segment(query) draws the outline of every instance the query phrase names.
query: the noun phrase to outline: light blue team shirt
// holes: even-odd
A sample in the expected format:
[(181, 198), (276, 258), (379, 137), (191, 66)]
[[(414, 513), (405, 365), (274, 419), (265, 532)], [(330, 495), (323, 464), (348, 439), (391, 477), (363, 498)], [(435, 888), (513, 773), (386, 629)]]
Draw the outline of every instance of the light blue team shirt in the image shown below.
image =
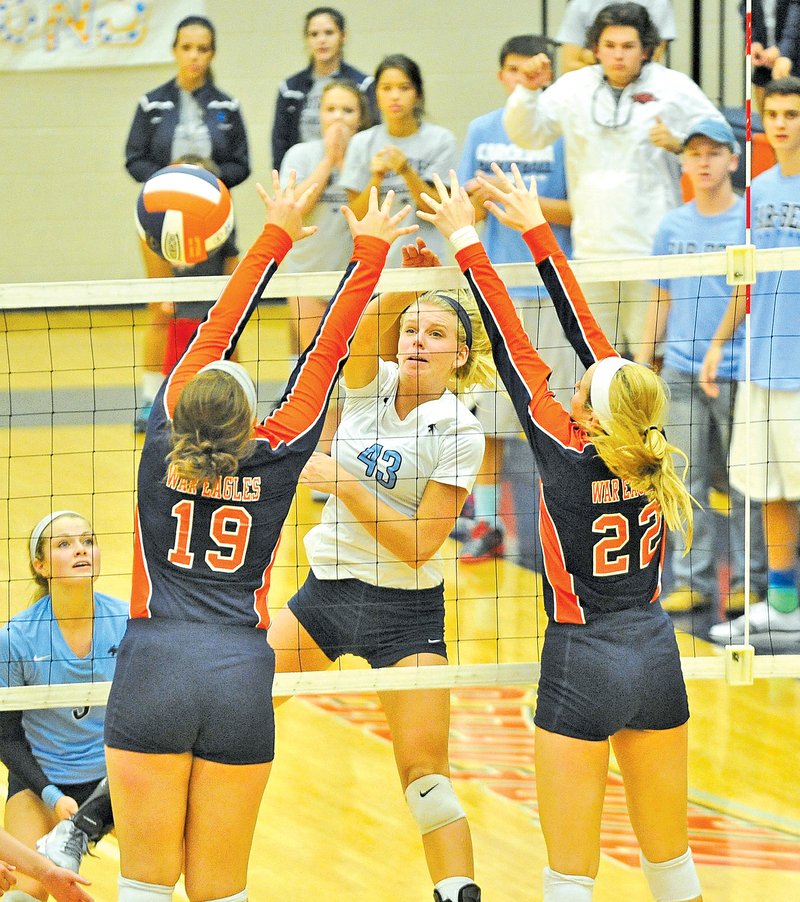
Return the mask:
[[(506, 172), (510, 173), (512, 163), (516, 163), (526, 183), (535, 178), (540, 196), (556, 199), (567, 199), (567, 190), (564, 163), (563, 138), (545, 148), (530, 150), (518, 147), (508, 136), (502, 121), (504, 107), (474, 119), (470, 124), (457, 172), (459, 181), (462, 185), (474, 178), (477, 171), (491, 175), (491, 163), (495, 162)], [(502, 224), (491, 214), (487, 214), (481, 239), (493, 264), (531, 263), (530, 251), (518, 232)], [(572, 251), (569, 227), (552, 226), (555, 237), (567, 257), (571, 257)], [(516, 287), (510, 289), (511, 296), (529, 298), (537, 294), (534, 287)]]
[[(770, 389), (789, 391), (800, 391), (800, 270), (758, 273), (752, 294), (751, 311), (752, 362), (751, 367), (752, 381)], [(778, 164), (753, 180), (751, 190), (752, 224), (752, 240), (757, 248), (800, 248), (800, 175), (788, 177), (782, 175)]]
[[(671, 299), (664, 343), (664, 365), (679, 372), (699, 374), (702, 362), (711, 340), (730, 302), (733, 290), (723, 275), (711, 276), (692, 276), (662, 280), (661, 286), (669, 292)], [(668, 212), (662, 219), (654, 241), (653, 255), (663, 255), (717, 252), (729, 245), (743, 244), (745, 228), (745, 202), (738, 196), (733, 206), (723, 213), (707, 217), (700, 213), (694, 200)], [(743, 377), (742, 363), (744, 350), (739, 329), (734, 341), (726, 343), (718, 372), (720, 379), (734, 381)]]
[[(122, 601), (96, 592), (92, 648), (86, 658), (78, 658), (66, 642), (54, 617), (50, 595), (43, 597), (29, 608), (12, 618), (0, 632), (0, 686), (24, 686), (111, 681), (114, 674), (117, 650), (125, 631), (128, 615), (128, 605)], [(34, 709), (24, 711), (22, 718), (23, 728), (33, 754), (52, 784), (76, 784), (102, 778), (106, 772), (103, 737), (105, 706)]]

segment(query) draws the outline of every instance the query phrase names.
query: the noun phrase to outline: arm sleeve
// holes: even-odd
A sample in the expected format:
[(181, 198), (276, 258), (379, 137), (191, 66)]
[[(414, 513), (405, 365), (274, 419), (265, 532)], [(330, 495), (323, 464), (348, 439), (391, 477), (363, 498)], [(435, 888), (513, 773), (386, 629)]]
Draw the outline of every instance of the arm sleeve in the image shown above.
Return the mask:
[(207, 318), (198, 328), (193, 340), (172, 372), (162, 396), (170, 419), (183, 388), (203, 366), (213, 361), (230, 358), (240, 336), (278, 265), (292, 247), (292, 239), (282, 228), (268, 224), (231, 276), (222, 294), (210, 311)]
[(325, 414), (333, 386), (348, 357), (352, 340), (362, 314), (372, 295), (384, 265), (389, 248), (388, 242), (369, 236), (357, 236), (354, 243), (354, 254), (333, 297), (329, 303), (316, 334), (291, 376), (285, 394), (275, 410), (259, 428), (273, 442), (291, 442), (318, 425)]
[(2, 711), (0, 715), (0, 759), (10, 772), (25, 782), (29, 788), (39, 796), (43, 790), (51, 781), (47, 778), (33, 754), (24, 733), (21, 711)]
[(249, 153), (247, 136), (241, 109), (239, 107), (231, 118), (231, 129), (229, 140), (230, 156), (228, 160), (219, 164), (221, 179), (228, 188), (233, 188), (246, 180), (250, 173)]
[(572, 271), (549, 226), (545, 224), (529, 231), (522, 236), (530, 250), (553, 304), (565, 334), (584, 367), (588, 367), (598, 360), (611, 356), (619, 356), (602, 331), (591, 311)]
[(151, 156), (152, 128), (140, 102), (137, 106), (125, 148), (126, 162), (126, 167), (131, 176), (138, 182), (144, 182), (161, 167)]
[(538, 149), (554, 142), (563, 133), (559, 119), (556, 100), (561, 89), (557, 81), (553, 86), (545, 90), (530, 90), (518, 84), (506, 102), (503, 121), (507, 134), (518, 146), (529, 149)]
[[(583, 433), (557, 401), (548, 387), (550, 370), (531, 344), (505, 286), (495, 272), (481, 244), (476, 243), (458, 252), (456, 258), (464, 273), (477, 300), (492, 346), (496, 365), (531, 445), (536, 446), (538, 436), (546, 435), (561, 446), (583, 449), (585, 441)], [(546, 223), (522, 235), (532, 253), (566, 335), (585, 367), (597, 360), (618, 354), (605, 337), (591, 313), (583, 295), (549, 227)]]

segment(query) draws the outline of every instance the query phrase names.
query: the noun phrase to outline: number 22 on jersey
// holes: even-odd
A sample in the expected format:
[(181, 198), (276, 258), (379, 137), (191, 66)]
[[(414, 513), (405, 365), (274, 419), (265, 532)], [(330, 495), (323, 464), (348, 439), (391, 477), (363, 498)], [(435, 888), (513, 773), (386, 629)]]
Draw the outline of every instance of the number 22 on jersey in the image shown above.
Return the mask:
[[(622, 575), (631, 571), (630, 527), (629, 518), (619, 512), (600, 515), (592, 522), (592, 531), (604, 535), (593, 547), (593, 575), (597, 577)], [(643, 570), (649, 565), (658, 549), (662, 526), (662, 514), (656, 501), (650, 501), (638, 514), (638, 525), (644, 529), (639, 542), (638, 555), (638, 567)]]

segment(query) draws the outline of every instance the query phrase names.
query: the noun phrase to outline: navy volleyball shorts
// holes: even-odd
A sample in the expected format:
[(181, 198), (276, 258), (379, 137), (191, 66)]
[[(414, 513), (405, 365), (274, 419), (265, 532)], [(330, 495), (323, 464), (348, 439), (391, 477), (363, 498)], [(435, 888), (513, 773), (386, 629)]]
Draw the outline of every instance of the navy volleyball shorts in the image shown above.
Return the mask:
[(192, 752), (196, 757), (223, 764), (257, 764), (274, 760), (274, 717), (271, 691), (275, 667), (273, 652), (266, 639), (266, 631), (246, 626), (191, 622), (156, 618), (130, 620), (120, 647), (105, 720), (105, 745), (135, 752), (162, 754)]
[[(79, 806), (83, 804), (97, 787), (103, 778), (98, 778), (93, 780), (76, 784), (68, 784), (62, 783), (56, 785), (65, 795), (75, 799)], [(30, 788), (28, 784), (14, 773), (9, 771), (8, 778), (8, 792), (7, 799), (11, 799), (12, 797), (20, 792)]]
[(429, 653), (447, 657), (444, 635), (444, 585), (426, 589), (414, 590), (380, 587), (354, 579), (334, 580), (319, 580), (310, 571), (306, 581), (288, 603), (290, 609), (322, 650), (332, 661), (344, 654), (352, 654), (366, 659), (373, 668), (390, 666), (411, 655)]
[(645, 607), (608, 613), (584, 625), (549, 623), (546, 630), (534, 723), (539, 727), (558, 734), (591, 741), (605, 740), (621, 729), (656, 730), (670, 729), (685, 723), (689, 718), (688, 702), (673, 624), (658, 602)]

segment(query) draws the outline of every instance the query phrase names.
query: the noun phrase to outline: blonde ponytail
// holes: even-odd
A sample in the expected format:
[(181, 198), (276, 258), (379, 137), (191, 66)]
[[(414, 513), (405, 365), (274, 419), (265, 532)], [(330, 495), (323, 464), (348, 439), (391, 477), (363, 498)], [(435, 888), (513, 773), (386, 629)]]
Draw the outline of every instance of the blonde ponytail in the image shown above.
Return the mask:
[[(609, 387), (609, 405), (612, 416), (605, 423), (605, 428), (591, 436), (598, 454), (609, 470), (659, 505), (668, 528), (683, 534), (686, 554), (691, 546), (693, 531), (693, 500), (684, 483), (688, 469), (688, 457), (681, 449), (669, 443), (663, 431), (663, 425), (668, 399), (667, 389), (662, 379), (652, 370), (643, 366), (632, 365), (623, 367), (614, 374)], [(683, 460), (683, 472), (679, 476), (673, 459), (677, 456)]]

